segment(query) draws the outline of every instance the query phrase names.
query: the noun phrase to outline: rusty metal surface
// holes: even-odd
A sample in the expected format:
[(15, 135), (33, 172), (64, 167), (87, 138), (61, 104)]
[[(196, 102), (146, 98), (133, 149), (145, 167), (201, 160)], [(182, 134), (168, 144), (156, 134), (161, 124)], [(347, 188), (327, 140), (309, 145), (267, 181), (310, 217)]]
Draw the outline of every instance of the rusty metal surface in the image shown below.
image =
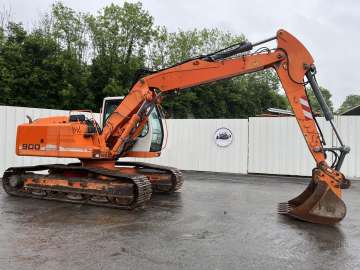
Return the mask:
[(285, 203), (279, 203), (278, 208), (279, 214), (287, 215), (308, 222), (320, 224), (335, 224), (341, 221), (346, 216), (346, 207), (344, 202), (333, 193), (329, 187), (323, 182), (314, 183), (316, 182), (312, 179), (305, 190), (297, 197)]
[[(183, 185), (184, 180), (182, 174), (182, 173), (179, 169), (172, 167), (148, 163), (131, 161), (118, 161), (114, 164), (118, 167), (125, 166), (134, 166), (140, 175), (141, 174), (148, 176), (150, 181), (152, 184), (152, 193), (172, 193), (180, 189)], [(154, 172), (155, 176), (161, 173), (170, 177), (170, 181), (163, 180), (161, 181), (153, 182), (151, 178), (152, 173), (149, 170)]]
[(187, 182), (180, 193), (176, 193), (171, 196), (155, 195), (145, 208), (132, 211), (121, 211), (114, 209), (19, 198), (8, 196), (0, 189), (0, 269), (40, 269), (64, 270), (127, 269), (360, 269), (360, 183), (355, 181), (344, 197), (348, 207), (347, 217), (337, 226), (314, 225), (276, 214), (277, 203), (300, 194), (306, 187), (308, 180), (288, 178), (266, 178), (262, 176), (240, 176), (240, 175), (186, 172), (184, 176)]
[[(131, 209), (142, 206), (151, 198), (151, 184), (145, 176), (139, 175), (130, 175), (106, 169), (81, 167), (79, 164), (72, 165), (52, 164), (44, 165), (17, 167), (10, 168), (5, 171), (2, 182), (4, 190), (10, 195), (26, 198), (32, 198), (94, 205), (106, 207), (112, 207), (126, 209)], [(100, 180), (77, 177), (67, 177), (56, 174), (63, 171), (87, 173), (97, 178), (104, 176), (112, 178), (106, 184)], [(80, 200), (69, 198), (66, 194), (83, 196)], [(50, 175), (39, 174), (35, 174), (39, 171), (45, 171), (51, 171)], [(101, 198), (103, 202), (94, 201), (93, 198)], [(11, 181), (17, 183), (12, 186)]]

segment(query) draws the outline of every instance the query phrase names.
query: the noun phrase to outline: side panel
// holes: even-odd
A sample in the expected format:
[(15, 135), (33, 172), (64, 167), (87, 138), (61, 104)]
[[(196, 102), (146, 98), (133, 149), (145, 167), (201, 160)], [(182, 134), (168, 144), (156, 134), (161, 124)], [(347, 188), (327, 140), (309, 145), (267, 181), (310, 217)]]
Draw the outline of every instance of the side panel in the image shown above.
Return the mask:
[(69, 111), (46, 109), (21, 107), (5, 106), (0, 106), (0, 170), (0, 176), (8, 167), (15, 166), (21, 166), (54, 163), (63, 163), (76, 162), (78, 159), (62, 159), (46, 157), (33, 157), (17, 156), (15, 152), (16, 148), (16, 131), (18, 125), (28, 122), (26, 115), (29, 115), (33, 119), (58, 115), (67, 115)]
[(83, 158), (93, 158), (94, 153), (100, 154), (100, 149), (96, 139), (97, 137), (96, 133), (92, 136), (84, 136), (87, 130), (87, 125), (84, 123), (75, 122), (60, 124), (39, 124), (35, 122), (31, 124), (23, 124), (18, 126), (17, 131), (17, 138), (16, 151), (18, 155), (25, 156), (37, 156), (60, 157)]

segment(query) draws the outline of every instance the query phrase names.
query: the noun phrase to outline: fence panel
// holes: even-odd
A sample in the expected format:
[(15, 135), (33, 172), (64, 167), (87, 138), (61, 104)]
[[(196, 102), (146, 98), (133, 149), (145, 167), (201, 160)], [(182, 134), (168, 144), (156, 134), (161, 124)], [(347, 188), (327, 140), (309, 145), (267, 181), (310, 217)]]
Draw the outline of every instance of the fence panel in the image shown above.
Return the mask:
[[(249, 163), (248, 172), (251, 173), (309, 176), (315, 163), (308, 149), (295, 117), (256, 117), (254, 118), (249, 118)], [(331, 145), (332, 139), (332, 135), (330, 127), (326, 122), (324, 118), (319, 118), (318, 122), (324, 134), (325, 140)], [(329, 155), (329, 163), (333, 160)]]
[[(310, 175), (315, 163), (308, 150), (295, 118), (291, 117), (270, 118), (266, 117), (257, 117), (246, 119), (173, 119), (165, 120), (168, 132), (168, 139), (166, 147), (162, 152), (161, 157), (153, 159), (136, 159), (143, 161), (172, 166), (185, 170), (191, 170), (238, 173), (252, 173), (290, 175)], [(63, 163), (76, 161), (72, 159), (64, 159), (33, 157), (19, 157), (15, 155), (16, 126), (27, 121), (26, 114), (34, 119), (47, 116), (68, 114), (69, 111), (5, 106), (0, 106), (0, 150), (2, 154), (0, 161), (0, 174), (8, 167), (49, 163)], [(360, 116), (336, 116), (335, 123), (345, 143), (352, 148), (344, 163), (342, 171), (350, 178), (360, 178)], [(214, 135), (217, 129), (223, 127), (231, 130), (233, 137), (232, 143), (226, 147), (216, 145)], [(319, 123), (322, 128), (326, 140), (329, 146), (337, 144), (335, 137), (329, 125), (323, 118), (319, 118)], [(330, 154), (328, 161), (333, 161)], [(97, 119), (100, 115), (94, 114)]]
[[(137, 159), (143, 161), (172, 166), (185, 170), (192, 170), (237, 173), (247, 173), (248, 123), (247, 119), (171, 119), (166, 120), (168, 131), (168, 139), (166, 147), (162, 152), (161, 157), (153, 159)], [(221, 147), (215, 144), (214, 135), (217, 129), (225, 127), (231, 130), (233, 137), (232, 143), (226, 147)]]
[[(335, 123), (338, 129), (344, 144), (348, 145), (351, 149), (349, 154), (346, 157), (343, 166), (341, 170), (345, 175), (346, 177), (353, 178), (360, 178), (360, 116), (336, 116), (335, 119)], [(334, 144), (338, 146), (339, 145), (337, 141), (335, 136), (333, 135)]]

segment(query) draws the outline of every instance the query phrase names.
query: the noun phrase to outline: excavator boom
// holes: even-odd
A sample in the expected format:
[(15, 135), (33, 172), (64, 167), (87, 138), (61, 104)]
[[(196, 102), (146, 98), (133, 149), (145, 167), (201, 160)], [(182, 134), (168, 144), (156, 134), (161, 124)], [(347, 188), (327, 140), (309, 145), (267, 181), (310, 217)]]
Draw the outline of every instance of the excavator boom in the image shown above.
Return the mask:
[[(304, 193), (290, 201), (279, 205), (279, 212), (302, 220), (317, 223), (335, 223), (341, 220), (346, 214), (346, 208), (341, 198), (341, 188), (346, 187), (350, 184), (339, 171), (349, 148), (343, 144), (332, 121), (333, 117), (322, 96), (315, 78), (316, 69), (311, 55), (301, 42), (284, 30), (279, 30), (276, 36), (256, 43), (242, 42), (208, 55), (193, 58), (173, 66), (153, 73), (140, 79), (133, 87), (121, 103), (107, 119), (101, 132), (96, 125), (79, 118), (55, 118), (43, 119), (19, 126), (17, 141), (17, 154), (22, 155), (70, 157), (80, 158), (83, 168), (105, 168), (110, 170), (115, 168), (115, 160), (121, 157), (156, 157), (160, 155), (160, 151), (134, 151), (133, 147), (149, 119), (151, 113), (167, 93), (179, 91), (195, 86), (246, 74), (270, 68), (275, 70), (283, 87), (309, 149), (316, 163), (311, 183)], [(326, 118), (330, 123), (338, 137), (341, 147), (335, 148), (325, 148), (320, 129), (312, 112), (305, 87), (308, 83), (319, 102)], [(261, 45), (272, 40), (276, 40), (278, 46), (274, 49), (262, 49), (251, 53), (254, 47)], [(326, 151), (334, 152), (337, 157), (337, 162), (331, 166), (326, 163)], [(146, 172), (138, 163), (136, 172), (127, 169), (126, 172), (133, 173)], [(34, 138), (38, 141), (41, 136), (39, 145), (36, 150), (28, 145), (34, 145)], [(170, 186), (179, 186), (175, 180)], [(51, 136), (47, 135), (51, 129)]]

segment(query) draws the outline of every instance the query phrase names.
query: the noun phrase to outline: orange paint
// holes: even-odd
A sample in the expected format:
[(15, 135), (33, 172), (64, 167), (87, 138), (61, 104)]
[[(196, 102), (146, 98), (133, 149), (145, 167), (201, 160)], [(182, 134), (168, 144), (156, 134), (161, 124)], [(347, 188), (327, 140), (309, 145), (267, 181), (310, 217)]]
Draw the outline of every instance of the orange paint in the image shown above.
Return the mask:
[[(138, 112), (145, 101), (158, 103), (162, 101), (157, 97), (154, 89), (164, 93), (187, 88), (198, 85), (274, 67), (278, 75), (305, 139), (308, 147), (318, 166), (329, 167), (326, 163), (323, 151), (314, 151), (322, 148), (320, 137), (314, 121), (309, 115), (307, 108), (306, 92), (303, 83), (304, 76), (314, 62), (313, 58), (304, 46), (294, 37), (289, 33), (280, 29), (277, 33), (277, 48), (273, 51), (247, 55), (216, 61), (210, 61), (199, 59), (193, 60), (155, 73), (143, 78), (134, 85), (130, 92), (109, 118), (101, 134), (96, 133), (90, 136), (85, 136), (88, 126), (83, 122), (69, 122), (69, 117), (64, 116), (39, 119), (30, 124), (23, 124), (18, 127), (17, 135), (16, 154), (24, 156), (64, 157), (78, 158), (83, 161), (83, 166), (98, 167), (114, 169), (114, 159), (119, 155), (135, 157), (157, 157), (160, 153), (133, 152), (125, 147), (127, 143), (138, 136), (146, 121)], [(339, 198), (342, 194), (331, 182), (337, 172), (335, 171), (325, 176), (320, 176), (321, 180), (327, 182)]]

